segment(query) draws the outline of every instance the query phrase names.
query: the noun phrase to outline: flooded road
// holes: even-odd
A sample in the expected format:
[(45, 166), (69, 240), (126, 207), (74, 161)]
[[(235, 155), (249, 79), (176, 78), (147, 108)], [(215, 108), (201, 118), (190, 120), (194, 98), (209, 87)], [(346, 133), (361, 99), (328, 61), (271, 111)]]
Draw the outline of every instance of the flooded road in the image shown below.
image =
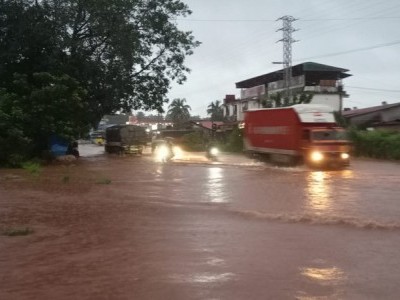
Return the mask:
[(279, 168), (238, 155), (223, 155), (218, 162), (209, 162), (202, 153), (187, 153), (166, 164), (154, 162), (151, 155), (135, 156), (105, 156), (99, 146), (81, 145), (82, 158), (74, 165), (47, 166), (36, 177), (23, 170), (0, 170), (0, 229), (30, 227), (34, 234), (19, 237), (0, 236), (0, 299), (397, 299), (400, 292), (400, 164), (369, 160), (355, 160), (349, 169), (338, 171), (315, 171), (304, 168)]

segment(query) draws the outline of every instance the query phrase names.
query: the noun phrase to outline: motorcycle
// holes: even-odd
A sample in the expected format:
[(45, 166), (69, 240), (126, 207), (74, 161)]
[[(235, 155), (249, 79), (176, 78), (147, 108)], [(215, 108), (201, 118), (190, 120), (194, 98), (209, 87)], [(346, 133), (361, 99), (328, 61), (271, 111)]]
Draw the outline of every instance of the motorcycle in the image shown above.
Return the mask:
[(169, 146), (165, 144), (163, 144), (158, 146), (157, 146), (154, 151), (155, 156), (156, 160), (164, 163), (169, 161), (174, 157), (174, 153), (173, 152), (172, 147)]
[(207, 158), (213, 161), (216, 161), (218, 158), (219, 153), (219, 149), (217, 147), (213, 146), (208, 148), (206, 154)]

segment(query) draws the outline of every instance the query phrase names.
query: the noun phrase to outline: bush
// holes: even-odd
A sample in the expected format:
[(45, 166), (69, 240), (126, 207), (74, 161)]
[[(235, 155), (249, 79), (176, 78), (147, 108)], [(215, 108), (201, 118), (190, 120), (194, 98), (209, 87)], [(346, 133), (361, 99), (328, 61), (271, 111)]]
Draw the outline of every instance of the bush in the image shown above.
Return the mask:
[(202, 133), (203, 132), (192, 132), (194, 133), (187, 134), (182, 137), (182, 144), (185, 149), (185, 150), (192, 151), (205, 151), (205, 145), (206, 145), (208, 141), (207, 137), (206, 139)]
[(354, 148), (354, 154), (357, 156), (363, 156), (375, 158), (389, 159), (393, 159), (400, 160), (400, 132), (389, 131), (385, 130), (365, 131), (360, 131), (353, 129), (349, 131), (350, 135), (350, 139), (352, 140)]
[(238, 128), (234, 128), (234, 130), (230, 133), (228, 137), (227, 142), (223, 150), (225, 151), (232, 152), (239, 152), (243, 151), (243, 130), (242, 130)]

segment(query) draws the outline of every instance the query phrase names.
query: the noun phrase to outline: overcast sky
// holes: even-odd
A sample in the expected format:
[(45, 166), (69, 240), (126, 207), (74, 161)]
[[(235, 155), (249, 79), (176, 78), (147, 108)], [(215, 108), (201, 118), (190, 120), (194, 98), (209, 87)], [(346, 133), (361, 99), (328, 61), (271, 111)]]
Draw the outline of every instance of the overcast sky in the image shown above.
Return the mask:
[(205, 117), (207, 107), (212, 101), (221, 100), (228, 94), (239, 94), (240, 90), (235, 88), (236, 82), (281, 69), (281, 65), (273, 65), (272, 61), (283, 61), (282, 43), (276, 43), (282, 36), (282, 32), (277, 30), (282, 27), (282, 22), (275, 20), (285, 15), (289, 15), (299, 19), (293, 23), (293, 27), (300, 30), (293, 33), (293, 38), (299, 41), (292, 45), (292, 65), (310, 61), (348, 69), (352, 76), (343, 80), (345, 89), (351, 97), (344, 99), (344, 107), (365, 107), (379, 105), (383, 101), (390, 103), (400, 102), (400, 1), (396, 0), (215, 0), (181, 0), (187, 4), (194, 13), (188, 17), (177, 21), (182, 30), (192, 30), (196, 39), (203, 43), (186, 61), (186, 65), (192, 70), (183, 86), (174, 84), (169, 95), (170, 99), (185, 98), (192, 109), (191, 114)]

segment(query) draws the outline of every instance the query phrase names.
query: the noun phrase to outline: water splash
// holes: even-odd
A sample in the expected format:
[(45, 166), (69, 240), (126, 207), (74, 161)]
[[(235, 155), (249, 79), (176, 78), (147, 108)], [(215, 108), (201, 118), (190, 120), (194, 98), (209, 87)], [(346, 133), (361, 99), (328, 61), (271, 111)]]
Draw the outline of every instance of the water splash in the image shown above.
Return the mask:
[(394, 230), (400, 230), (400, 223), (392, 222), (381, 222), (374, 220), (366, 220), (354, 217), (338, 216), (310, 215), (312, 214), (271, 214), (255, 211), (246, 211), (230, 210), (234, 213), (244, 217), (249, 218), (259, 219), (271, 221), (276, 221), (284, 223), (300, 223), (314, 225), (346, 226), (361, 229)]

